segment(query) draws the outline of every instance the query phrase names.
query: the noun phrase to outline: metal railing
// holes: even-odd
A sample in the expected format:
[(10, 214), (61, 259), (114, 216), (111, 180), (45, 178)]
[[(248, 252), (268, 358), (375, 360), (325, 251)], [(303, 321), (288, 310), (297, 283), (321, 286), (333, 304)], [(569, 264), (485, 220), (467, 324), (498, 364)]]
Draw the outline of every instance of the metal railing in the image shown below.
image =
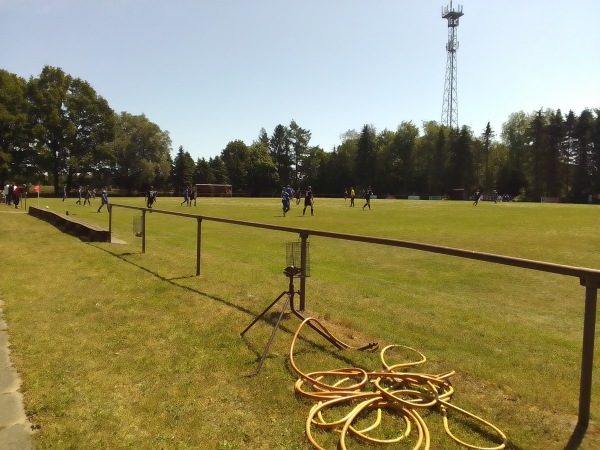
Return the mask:
[(300, 236), (302, 248), (300, 286), (299, 293), (300, 297), (299, 310), (305, 310), (305, 291), (306, 247), (309, 236), (314, 236), (404, 248), (509, 266), (579, 278), (581, 286), (585, 286), (585, 295), (582, 352), (578, 418), (577, 427), (582, 430), (588, 429), (590, 414), (596, 317), (598, 292), (600, 285), (600, 270), (551, 263), (487, 253), (402, 240), (291, 227), (200, 215), (114, 204), (109, 207), (109, 232), (112, 237), (112, 216), (114, 207), (126, 208), (142, 211), (142, 254), (146, 251), (145, 217), (147, 212), (197, 219), (197, 245), (196, 276), (200, 275), (201, 251), (201, 224), (204, 220), (298, 234)]

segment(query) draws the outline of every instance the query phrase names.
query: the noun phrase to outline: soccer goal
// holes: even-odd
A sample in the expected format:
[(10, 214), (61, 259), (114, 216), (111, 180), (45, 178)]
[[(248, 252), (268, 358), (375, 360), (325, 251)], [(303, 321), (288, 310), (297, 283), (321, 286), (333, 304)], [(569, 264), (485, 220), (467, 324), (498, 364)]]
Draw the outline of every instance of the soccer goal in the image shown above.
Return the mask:
[(196, 190), (197, 196), (212, 197), (232, 197), (232, 185), (226, 184), (196, 184)]

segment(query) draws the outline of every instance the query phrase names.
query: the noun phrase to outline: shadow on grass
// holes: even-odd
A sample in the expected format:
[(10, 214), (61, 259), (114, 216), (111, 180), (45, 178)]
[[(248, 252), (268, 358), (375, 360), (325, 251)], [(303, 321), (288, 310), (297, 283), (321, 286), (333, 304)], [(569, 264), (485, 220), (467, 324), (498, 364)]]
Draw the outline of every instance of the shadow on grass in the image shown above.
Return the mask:
[[(176, 280), (195, 278), (194, 275), (167, 278), (149, 269), (127, 259), (126, 257), (136, 254), (141, 254), (141, 252), (128, 252), (119, 254), (112, 252), (108, 249), (94, 245), (94, 247), (107, 253), (159, 279), (172, 285), (185, 290), (205, 297), (218, 302), (235, 309), (251, 317), (256, 317), (255, 312), (240, 306), (225, 299), (211, 295), (207, 293), (194, 288), (176, 283)], [(322, 344), (299, 335), (300, 340), (310, 344), (320, 351), (328, 353), (346, 364), (352, 364), (355, 362), (351, 358), (341, 355), (339, 350), (334, 347), (326, 347)], [(262, 317), (262, 321), (272, 327), (276, 326), (281, 310), (276, 311), (272, 311)], [(248, 349), (256, 355), (255, 362), (259, 362), (265, 348), (255, 348), (245, 336), (241, 336)], [(290, 336), (294, 334), (297, 329), (291, 329), (280, 323), (277, 329)], [(286, 359), (284, 364), (288, 372), (293, 376), (296, 375)], [(276, 308), (279, 304), (274, 304), (272, 308)], [(280, 299), (285, 301), (285, 296)], [(289, 317), (295, 317), (292, 313)], [(90, 246), (95, 243), (89, 242)], [(254, 374), (249, 374), (246, 376), (251, 376)]]
[(93, 245), (94, 247), (107, 253), (153, 276), (165, 282), (177, 287), (211, 299), (250, 315), (254, 315), (254, 312), (226, 300), (187, 286), (182, 285), (175, 282), (177, 280), (194, 278), (194, 275), (171, 278), (167, 278), (147, 268), (129, 260), (125, 257), (137, 254), (141, 254), (141, 252), (128, 252), (119, 254), (112, 252), (108, 249)]
[[(490, 428), (478, 421), (474, 422), (471, 418), (463, 416), (459, 413), (453, 413), (448, 417), (449, 427), (450, 431), (452, 427), (449, 423), (453, 422), (459, 424), (465, 429), (469, 429), (473, 434), (478, 435), (487, 440), (495, 445), (498, 445), (498, 435), (490, 430)], [(517, 445), (507, 437), (506, 449), (515, 450), (526, 450), (525, 448)], [(441, 416), (440, 410), (431, 411), (431, 415), (437, 415)], [(494, 449), (498, 447), (490, 447)], [(485, 448), (483, 447), (475, 447), (478, 448)]]

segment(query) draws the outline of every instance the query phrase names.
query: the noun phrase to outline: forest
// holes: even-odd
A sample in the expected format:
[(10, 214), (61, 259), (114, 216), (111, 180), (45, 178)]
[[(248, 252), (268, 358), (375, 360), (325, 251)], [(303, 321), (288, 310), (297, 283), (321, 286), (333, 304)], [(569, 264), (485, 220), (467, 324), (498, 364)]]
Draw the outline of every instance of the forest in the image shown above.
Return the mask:
[(378, 197), (449, 196), (458, 189), (467, 195), (476, 190), (489, 194), (494, 191), (524, 201), (538, 201), (545, 197), (580, 203), (597, 201), (600, 190), (600, 108), (564, 112), (549, 108), (528, 112), (513, 112), (498, 131), (483, 123), (480, 133), (468, 127), (450, 128), (432, 120), (418, 125), (402, 120), (396, 130), (379, 130), (367, 123), (361, 130), (349, 130), (340, 135), (340, 143), (329, 152), (311, 142), (311, 132), (292, 120), (286, 125), (279, 123), (270, 134), (262, 127), (251, 144), (234, 138), (212, 157), (194, 159), (182, 145), (174, 152), (169, 133), (143, 115), (115, 112), (87, 81), (73, 77), (57, 67), (45, 66), (39, 75), (26, 80), (0, 68), (0, 189), (8, 182), (50, 185), (57, 196), (64, 185), (69, 192), (80, 186), (108, 187), (126, 195), (136, 195), (152, 186), (162, 192), (176, 195), (187, 186), (199, 183), (232, 184), (234, 195), (267, 196), (277, 195), (287, 185), (303, 190), (310, 184), (317, 195), (341, 196), (351, 185), (358, 191), (369, 186)]

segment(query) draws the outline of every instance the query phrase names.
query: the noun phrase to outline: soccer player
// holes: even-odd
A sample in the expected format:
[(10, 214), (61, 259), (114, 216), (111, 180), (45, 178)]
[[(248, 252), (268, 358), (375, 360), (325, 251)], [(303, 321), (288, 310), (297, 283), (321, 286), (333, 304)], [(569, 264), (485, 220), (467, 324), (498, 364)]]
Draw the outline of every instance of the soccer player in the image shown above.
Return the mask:
[(290, 210), (290, 197), (289, 193), (287, 189), (283, 189), (282, 192), (281, 196), (282, 204), (283, 216), (285, 217), (287, 212)]
[[(107, 188), (105, 187), (104, 187), (101, 194), (101, 204), (97, 211), (98, 212), (100, 212), (102, 208), (106, 205), (108, 205), (108, 200)], [(108, 210), (108, 206), (107, 206), (107, 208)]]
[(365, 192), (365, 198), (366, 202), (362, 209), (364, 210), (364, 208), (368, 206), (369, 209), (371, 209), (370, 198), (371, 200), (372, 191), (370, 185), (367, 190)]
[(477, 189), (474, 194), (474, 199), (473, 206), (477, 206), (478, 203), (480, 199), (481, 195), (480, 191), (481, 190)]
[(305, 214), (306, 209), (309, 205), (310, 206), (311, 212), (311, 216), (314, 216), (314, 196), (311, 187), (309, 185), (305, 194), (303, 213), (303, 217)]
[(151, 209), (153, 204), (156, 200), (156, 192), (153, 187), (154, 186), (150, 186), (150, 190), (148, 191), (146, 201), (147, 199), (147, 208)]

